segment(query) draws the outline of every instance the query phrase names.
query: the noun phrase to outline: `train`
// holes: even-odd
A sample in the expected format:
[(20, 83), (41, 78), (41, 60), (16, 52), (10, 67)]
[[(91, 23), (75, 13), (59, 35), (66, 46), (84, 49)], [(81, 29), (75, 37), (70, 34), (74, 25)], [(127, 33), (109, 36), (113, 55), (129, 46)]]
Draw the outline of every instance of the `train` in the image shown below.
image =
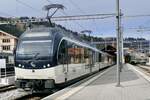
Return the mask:
[(147, 62), (148, 64), (148, 56), (146, 54), (138, 52), (133, 52), (129, 54), (126, 54), (125, 57), (125, 61), (126, 63), (130, 63), (134, 65), (139, 64), (146, 65)]
[(27, 91), (28, 90), (34, 92), (44, 91), (48, 91), (56, 87), (63, 86), (66, 84), (82, 78), (98, 71), (114, 64), (115, 63), (113, 60), (113, 56), (105, 52), (103, 52), (99, 50), (95, 47), (84, 41), (77, 36), (77, 34), (73, 34), (73, 32), (65, 29), (65, 28), (58, 26), (60, 25), (56, 25), (53, 27), (40, 27), (32, 28), (27, 30), (20, 36), (15, 52), (15, 72), (16, 82), (15, 80), (16, 87), (21, 88)]

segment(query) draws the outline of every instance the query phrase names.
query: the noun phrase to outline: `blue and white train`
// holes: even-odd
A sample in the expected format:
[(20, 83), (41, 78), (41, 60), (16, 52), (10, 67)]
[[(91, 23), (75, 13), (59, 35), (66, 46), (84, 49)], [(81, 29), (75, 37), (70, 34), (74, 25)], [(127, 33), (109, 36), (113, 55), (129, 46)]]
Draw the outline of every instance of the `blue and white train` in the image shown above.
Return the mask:
[(18, 42), (18, 43), (15, 56), (15, 67), (16, 81), (16, 85), (18, 88), (22, 88), (26, 90), (42, 91), (49, 90), (56, 87), (57, 86), (65, 85), (65, 84), (80, 78), (91, 74), (113, 64), (114, 64), (113, 58), (114, 57), (110, 55), (101, 51), (100, 51), (94, 47), (76, 38), (77, 36), (72, 34), (71, 31), (68, 31), (63, 28), (56, 26), (54, 27), (49, 27), (35, 28), (28, 30), (22, 34)]

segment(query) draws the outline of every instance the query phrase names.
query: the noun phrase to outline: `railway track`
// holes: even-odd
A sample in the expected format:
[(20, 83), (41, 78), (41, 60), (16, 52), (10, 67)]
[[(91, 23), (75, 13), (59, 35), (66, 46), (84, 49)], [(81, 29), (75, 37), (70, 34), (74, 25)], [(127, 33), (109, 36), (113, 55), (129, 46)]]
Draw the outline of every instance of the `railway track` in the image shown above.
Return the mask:
[(150, 76), (150, 66), (146, 65), (138, 65), (138, 67), (144, 71), (144, 73)]
[[(45, 97), (57, 92), (64, 88), (69, 87), (67, 86), (62, 88), (56, 89), (51, 90), (51, 92), (46, 94), (42, 93), (37, 93), (29, 94), (22, 96), (21, 96), (17, 98), (14, 99), (17, 100), (40, 100)], [(71, 86), (75, 86), (81, 84), (83, 82), (88, 80), (93, 77), (97, 75), (99, 73), (95, 73), (91, 75), (90, 76), (76, 82), (72, 84), (71, 85)], [(106, 69), (107, 69), (107, 68), (106, 67)], [(69, 84), (69, 86), (70, 86), (70, 85)]]
[(22, 91), (21, 93), (21, 89), (12, 89), (14, 90), (10, 90), (5, 92), (0, 93), (0, 100), (16, 100), (14, 99), (24, 96), (29, 94), (27, 93)]
[[(34, 94), (27, 92), (25, 92), (25, 91), (21, 89), (17, 89), (14, 85), (8, 85), (10, 86), (5, 86), (0, 88), (0, 100), (39, 100), (58, 91), (64, 88), (56, 89), (52, 90), (51, 92), (46, 94), (42, 93), (32, 93)], [(93, 77), (99, 73), (98, 71), (97, 73), (93, 73), (93, 74), (83, 79), (72, 84), (71, 85), (79, 84), (83, 83), (81, 82), (89, 79), (92, 77)], [(102, 72), (104, 70), (106, 70), (104, 69), (102, 70), (100, 71)], [(66, 87), (68, 87), (67, 85)]]
[(39, 92), (41, 93), (29, 93), (26, 95), (16, 98), (15, 100), (41, 100), (41, 99), (54, 93), (59, 91), (60, 90), (62, 89), (53, 89), (49, 92), (43, 93)]

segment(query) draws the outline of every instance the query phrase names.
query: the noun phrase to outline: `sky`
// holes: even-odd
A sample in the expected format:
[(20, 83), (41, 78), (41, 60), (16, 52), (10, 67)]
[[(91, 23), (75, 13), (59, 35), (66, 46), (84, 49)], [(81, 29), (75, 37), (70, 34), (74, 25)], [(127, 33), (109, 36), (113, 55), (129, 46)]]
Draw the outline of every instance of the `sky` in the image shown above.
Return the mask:
[[(103, 14), (116, 13), (116, 0), (0, 0), (0, 16), (16, 16), (14, 17), (27, 16), (44, 17), (46, 16), (46, 12), (42, 10), (43, 6), (52, 3), (62, 4), (65, 6), (65, 10), (60, 11), (59, 10), (55, 16), (75, 15), (95, 14)], [(96, 36), (107, 37), (116, 36), (116, 19), (114, 18), (108, 18), (106, 19), (91, 20), (75, 21), (71, 21), (57, 22), (55, 23), (60, 24), (66, 27), (71, 30), (79, 32), (83, 30), (90, 30), (92, 31), (92, 35)], [(135, 29), (130, 29), (132, 28), (145, 27), (149, 27), (150, 29), (150, 16), (146, 17), (123, 18), (122, 21), (122, 25), (123, 29), (124, 37), (143, 37), (149, 39), (150, 39), (150, 31), (137, 32), (137, 30)], [(120, 7), (122, 12), (124, 16), (137, 15), (150, 15), (150, 8), (149, 3), (150, 5), (150, 0), (120, 0)]]

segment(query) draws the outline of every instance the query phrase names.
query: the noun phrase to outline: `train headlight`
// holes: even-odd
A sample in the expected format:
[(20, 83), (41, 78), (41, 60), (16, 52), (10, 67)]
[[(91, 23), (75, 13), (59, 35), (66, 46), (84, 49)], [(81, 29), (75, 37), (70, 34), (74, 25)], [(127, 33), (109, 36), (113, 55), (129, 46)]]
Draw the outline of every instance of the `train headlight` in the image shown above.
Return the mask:
[(21, 67), (21, 64), (17, 65), (20, 67)]
[(24, 65), (21, 67), (24, 68)]
[(50, 64), (47, 64), (47, 67), (50, 67)]
[(43, 68), (46, 68), (45, 64), (44, 66), (43, 64)]

